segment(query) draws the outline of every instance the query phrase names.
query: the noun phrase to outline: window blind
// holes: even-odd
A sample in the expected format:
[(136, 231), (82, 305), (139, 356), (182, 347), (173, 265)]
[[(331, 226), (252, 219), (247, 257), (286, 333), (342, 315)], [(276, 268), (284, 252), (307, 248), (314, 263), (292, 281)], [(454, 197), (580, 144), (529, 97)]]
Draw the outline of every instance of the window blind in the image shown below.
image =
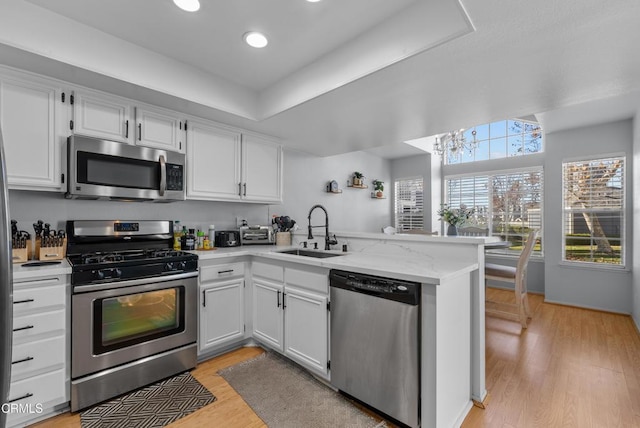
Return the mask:
[(600, 159), (568, 162), (563, 163), (563, 259), (570, 262), (603, 264), (624, 266), (625, 190), (624, 172), (625, 164), (625, 157), (609, 157)]
[[(490, 229), (490, 234), (511, 242), (511, 246), (507, 253), (518, 253), (522, 250), (525, 239), (531, 229), (538, 229), (542, 235), (542, 227), (543, 173), (541, 169), (520, 172), (487, 174), (446, 179), (446, 196), (448, 205), (453, 208), (457, 208), (463, 205), (475, 211), (468, 224)], [(534, 248), (534, 254), (542, 254), (542, 247), (541, 243)]]
[(397, 180), (394, 184), (395, 227), (398, 232), (415, 229), (424, 230), (423, 181), (423, 177), (412, 178)]

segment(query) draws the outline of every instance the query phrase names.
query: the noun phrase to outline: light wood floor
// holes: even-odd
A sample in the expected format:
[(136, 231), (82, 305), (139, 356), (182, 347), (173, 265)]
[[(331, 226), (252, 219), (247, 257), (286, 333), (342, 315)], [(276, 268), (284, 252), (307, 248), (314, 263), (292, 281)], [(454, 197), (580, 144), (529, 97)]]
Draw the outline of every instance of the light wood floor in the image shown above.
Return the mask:
[[(477, 427), (516, 428), (539, 427), (625, 427), (640, 427), (640, 336), (629, 316), (543, 303), (543, 296), (529, 295), (533, 316), (528, 328), (521, 332), (518, 323), (490, 317), (486, 317), (486, 382), (489, 398), (486, 409), (473, 408), (463, 424), (465, 428)], [(513, 296), (512, 292), (487, 288), (487, 293), (491, 300), (507, 299)]]
[[(486, 381), (489, 397), (486, 409), (473, 408), (463, 424), (464, 428), (480, 427), (513, 428), (542, 427), (609, 427), (640, 428), (640, 338), (630, 317), (626, 316), (543, 303), (543, 296), (529, 295), (533, 317), (528, 329), (521, 331), (518, 323), (490, 317), (486, 318)], [(260, 348), (243, 348), (199, 364), (192, 374), (217, 397), (217, 401), (169, 426), (177, 428), (210, 426), (236, 428), (265, 427), (263, 423), (233, 389), (217, 374), (218, 370), (254, 357), (263, 352)], [(36, 427), (75, 428), (81, 427), (79, 414), (64, 414), (40, 423)], [(507, 301), (514, 293), (489, 288), (488, 293), (492, 300), (503, 299)]]

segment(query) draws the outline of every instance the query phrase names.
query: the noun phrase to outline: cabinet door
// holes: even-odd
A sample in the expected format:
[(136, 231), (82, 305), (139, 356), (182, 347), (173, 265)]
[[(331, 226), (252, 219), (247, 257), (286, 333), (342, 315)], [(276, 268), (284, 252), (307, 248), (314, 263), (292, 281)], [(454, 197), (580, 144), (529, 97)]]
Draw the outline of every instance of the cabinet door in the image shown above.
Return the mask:
[(184, 121), (180, 119), (178, 115), (165, 110), (144, 106), (146, 107), (136, 107), (135, 111), (136, 123), (136, 144), (143, 146), (174, 151), (184, 152), (183, 144), (185, 131), (184, 130)]
[(74, 127), (73, 132), (79, 134), (132, 144), (134, 135), (132, 115), (132, 105), (130, 101), (122, 98), (114, 97), (104, 94), (77, 91), (74, 95), (74, 109), (73, 107)]
[(285, 293), (285, 355), (304, 366), (326, 377), (328, 373), (327, 363), (328, 359), (328, 322), (327, 297), (287, 287)]
[(283, 285), (261, 279), (253, 278), (253, 336), (258, 340), (281, 352), (284, 350), (283, 345), (283, 313), (282, 309), (283, 295)]
[(16, 189), (57, 191), (61, 189), (61, 173), (60, 168), (62, 155), (61, 146), (64, 137), (59, 134), (57, 121), (63, 114), (67, 107), (60, 102), (56, 105), (56, 100), (60, 100), (62, 91), (58, 88), (34, 81), (10, 78), (0, 76), (0, 124), (2, 131), (6, 156), (8, 187)]
[(187, 137), (187, 199), (213, 200), (240, 200), (240, 161), (241, 137), (239, 133), (194, 120), (190, 120), (188, 124)]
[(201, 302), (199, 350), (203, 351), (223, 344), (242, 339), (244, 335), (244, 279), (240, 278), (227, 281), (213, 282), (202, 287)]
[(242, 157), (243, 193), (243, 198), (250, 201), (269, 202), (282, 202), (282, 146), (253, 135), (243, 135)]

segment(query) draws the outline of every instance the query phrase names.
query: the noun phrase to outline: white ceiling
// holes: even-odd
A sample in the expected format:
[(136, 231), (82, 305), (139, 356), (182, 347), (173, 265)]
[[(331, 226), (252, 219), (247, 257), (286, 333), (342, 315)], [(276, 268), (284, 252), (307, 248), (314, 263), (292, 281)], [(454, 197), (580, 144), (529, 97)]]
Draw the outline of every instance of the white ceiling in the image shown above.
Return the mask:
[[(458, 2), (454, 0), (364, 0), (307, 2), (302, 0), (238, 0), (230, 2), (202, 1), (202, 11), (190, 15), (175, 8), (171, 0), (55, 0), (0, 0), (0, 62), (127, 95), (282, 138), (287, 146), (324, 156), (382, 146), (500, 119), (536, 114), (557, 129), (576, 120), (553, 120), (558, 115), (570, 116), (568, 107), (607, 99), (607, 119), (630, 117), (638, 110), (637, 97), (628, 95), (640, 91), (640, 55), (636, 44), (640, 37), (640, 3), (636, 0), (542, 0), (534, 3), (524, 0), (479, 0)], [(258, 29), (271, 37), (270, 45), (261, 51), (242, 46), (242, 33)], [(616, 108), (616, 99), (623, 99), (624, 108)]]

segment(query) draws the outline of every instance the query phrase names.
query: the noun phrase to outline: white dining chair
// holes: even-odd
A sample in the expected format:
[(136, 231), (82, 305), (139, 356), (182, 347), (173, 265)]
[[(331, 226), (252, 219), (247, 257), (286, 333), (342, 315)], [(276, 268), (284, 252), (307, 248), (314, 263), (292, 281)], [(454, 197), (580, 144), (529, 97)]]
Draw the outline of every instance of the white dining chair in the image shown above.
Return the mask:
[(458, 228), (458, 236), (489, 236), (489, 230), (488, 228), (484, 228), (468, 226), (469, 227), (462, 227)]
[(528, 299), (526, 277), (528, 263), (537, 239), (538, 231), (534, 230), (529, 233), (523, 249), (518, 259), (516, 267), (490, 263), (485, 263), (485, 285), (490, 281), (508, 282), (514, 284), (515, 298), (515, 304), (488, 300), (485, 301), (485, 313), (520, 322), (523, 329), (527, 328), (528, 322), (531, 316)]

